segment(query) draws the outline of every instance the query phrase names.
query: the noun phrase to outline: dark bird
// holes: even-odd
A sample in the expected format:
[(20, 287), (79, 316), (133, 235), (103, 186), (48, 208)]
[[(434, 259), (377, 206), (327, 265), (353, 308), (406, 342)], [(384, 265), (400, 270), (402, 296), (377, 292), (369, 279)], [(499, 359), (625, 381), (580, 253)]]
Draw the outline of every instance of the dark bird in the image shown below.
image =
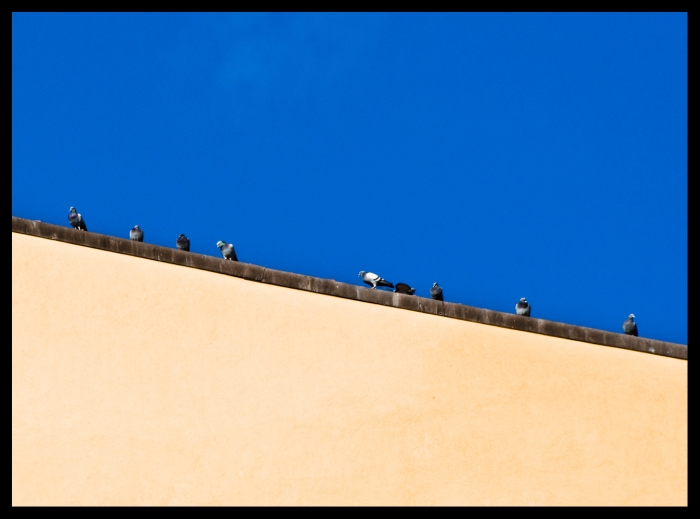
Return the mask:
[(531, 305), (527, 302), (526, 298), (521, 298), (515, 306), (517, 316), (518, 315), (527, 316), (529, 317), (531, 313)]
[(130, 240), (134, 241), (143, 242), (144, 234), (142, 230), (140, 229), (138, 225), (135, 225), (130, 231)]
[(87, 231), (87, 228), (81, 214), (77, 213), (76, 207), (70, 207), (69, 212), (68, 219), (71, 225), (76, 229), (80, 230)]
[(437, 282), (435, 282), (432, 287), (431, 286), (430, 292), (432, 299), (436, 300), (443, 301), (443, 291), (441, 287), (439, 286)]
[(634, 321), (634, 314), (630, 314), (627, 319), (622, 326), (624, 333), (628, 335), (638, 336), (638, 332), (637, 325)]
[(415, 293), (416, 289), (411, 287), (408, 285), (404, 283), (397, 283), (394, 292), (412, 295)]
[(217, 242), (217, 246), (221, 251), (225, 259), (229, 260), (238, 261), (235, 250), (232, 244), (228, 244), (222, 241)]
[(360, 271), (358, 275), (364, 282), (372, 287), (372, 289), (376, 289), (377, 286), (385, 287), (394, 288), (394, 285), (390, 282), (373, 273), (364, 271)]
[(179, 250), (188, 251), (190, 250), (190, 241), (184, 234), (180, 234), (176, 241), (176, 245)]

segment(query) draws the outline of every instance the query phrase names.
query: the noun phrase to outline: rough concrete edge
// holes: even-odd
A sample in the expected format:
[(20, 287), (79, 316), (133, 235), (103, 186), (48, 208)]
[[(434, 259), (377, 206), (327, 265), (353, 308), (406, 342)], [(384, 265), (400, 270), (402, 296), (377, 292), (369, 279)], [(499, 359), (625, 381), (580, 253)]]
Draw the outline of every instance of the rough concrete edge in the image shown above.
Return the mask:
[(687, 345), (679, 344), (632, 336), (541, 319), (524, 317), (455, 303), (436, 301), (427, 298), (371, 289), (330, 280), (270, 269), (255, 265), (225, 260), (220, 258), (182, 251), (172, 248), (137, 242), (124, 239), (21, 218), (12, 216), (12, 232), (30, 235), (98, 249), (220, 273), (263, 283), (403, 309), (422, 312), (441, 316), (600, 345), (620, 348), (687, 360)]

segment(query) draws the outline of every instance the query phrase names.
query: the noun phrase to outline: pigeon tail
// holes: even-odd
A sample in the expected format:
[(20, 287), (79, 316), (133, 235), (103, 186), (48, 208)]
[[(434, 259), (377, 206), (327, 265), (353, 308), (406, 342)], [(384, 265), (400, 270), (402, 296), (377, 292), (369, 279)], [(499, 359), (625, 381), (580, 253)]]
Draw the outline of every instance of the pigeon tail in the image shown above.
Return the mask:
[(381, 278), (376, 281), (376, 285), (385, 287), (394, 288), (394, 285), (390, 282), (382, 278)]

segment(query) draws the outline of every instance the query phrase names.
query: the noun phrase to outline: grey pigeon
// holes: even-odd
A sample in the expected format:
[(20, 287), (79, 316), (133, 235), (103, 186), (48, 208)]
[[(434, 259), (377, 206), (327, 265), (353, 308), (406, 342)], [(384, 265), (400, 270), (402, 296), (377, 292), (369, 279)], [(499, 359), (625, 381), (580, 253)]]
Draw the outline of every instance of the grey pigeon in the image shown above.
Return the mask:
[(527, 302), (526, 298), (521, 298), (515, 307), (517, 315), (520, 315), (529, 317), (531, 313), (531, 305)]
[(188, 251), (190, 250), (190, 241), (184, 234), (180, 234), (176, 241), (176, 245), (179, 250)]
[(143, 242), (144, 234), (142, 230), (140, 229), (138, 225), (135, 225), (130, 231), (130, 240), (134, 241)]
[(76, 207), (70, 207), (69, 212), (68, 219), (70, 223), (74, 228), (79, 230), (88, 231), (84, 221), (81, 214), (77, 213)]
[(404, 283), (397, 283), (394, 292), (412, 295), (415, 293), (416, 289), (411, 287), (408, 285)]
[(436, 300), (443, 301), (443, 291), (441, 287), (440, 288), (437, 282), (435, 282), (432, 286), (430, 290), (430, 292), (432, 299)]
[(222, 241), (217, 242), (217, 246), (221, 251), (225, 259), (229, 260), (238, 261), (235, 250), (232, 244), (228, 244)]
[(378, 286), (394, 288), (394, 285), (390, 282), (373, 273), (364, 271), (360, 271), (358, 275), (366, 284), (371, 285), (373, 290)]
[(628, 335), (638, 336), (638, 332), (637, 325), (634, 321), (634, 314), (630, 314), (627, 319), (622, 326), (624, 333)]

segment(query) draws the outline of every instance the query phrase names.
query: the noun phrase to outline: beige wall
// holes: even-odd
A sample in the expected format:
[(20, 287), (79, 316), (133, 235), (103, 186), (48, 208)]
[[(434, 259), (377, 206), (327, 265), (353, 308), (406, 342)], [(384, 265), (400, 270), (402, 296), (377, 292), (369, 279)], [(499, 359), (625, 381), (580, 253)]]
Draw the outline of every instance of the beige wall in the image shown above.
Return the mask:
[(126, 505), (319, 504), (521, 505), (526, 504), (687, 504), (687, 361), (539, 335), (256, 283), (223, 275), (12, 233), (12, 496), (14, 505), (122, 504)]

